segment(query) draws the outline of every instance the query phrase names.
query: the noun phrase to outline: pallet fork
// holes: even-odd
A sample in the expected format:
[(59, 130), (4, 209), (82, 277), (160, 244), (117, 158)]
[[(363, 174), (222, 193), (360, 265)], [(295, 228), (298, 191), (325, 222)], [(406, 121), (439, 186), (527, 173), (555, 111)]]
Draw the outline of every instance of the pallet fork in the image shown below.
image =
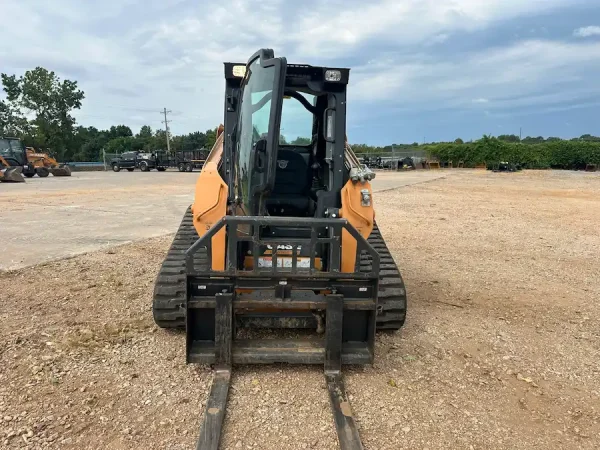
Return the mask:
[[(352, 227), (343, 219), (294, 219), (294, 226), (299, 224), (314, 230), (309, 246), (313, 250), (318, 245), (329, 244), (333, 252), (339, 252), (339, 244), (343, 229), (356, 239), (358, 254), (369, 253), (370, 273), (341, 273), (337, 265), (333, 274), (314, 269), (315, 261), (311, 258), (311, 270), (298, 269), (295, 257), (291, 269), (282, 271), (277, 266), (277, 251), (273, 253), (273, 266), (265, 270), (255, 267), (252, 272), (243, 274), (234, 267), (224, 270), (218, 279), (207, 277), (207, 273), (194, 272), (194, 253), (205, 247), (212, 254), (211, 238), (225, 226), (229, 237), (227, 250), (234, 254), (238, 241), (248, 240), (256, 246), (264, 245), (257, 225), (253, 235), (242, 237), (238, 235), (238, 228), (257, 220), (252, 218), (225, 217), (186, 251), (186, 263), (188, 272), (186, 314), (187, 362), (214, 363), (214, 377), (205, 410), (197, 446), (197, 450), (218, 450), (232, 373), (232, 365), (236, 363), (253, 364), (285, 362), (295, 364), (322, 364), (338, 439), (342, 450), (359, 450), (363, 448), (345, 389), (342, 374), (342, 364), (367, 364), (373, 362), (376, 322), (379, 256), (375, 249)], [(279, 311), (282, 316), (307, 309), (325, 311), (324, 338), (295, 340), (257, 339), (235, 339), (236, 325), (248, 312), (266, 310)], [(268, 221), (284, 227), (291, 226), (290, 220), (283, 218), (269, 218)], [(317, 237), (316, 228), (327, 225), (329, 229), (329, 237)], [(245, 293), (249, 287), (261, 292), (258, 296)], [(312, 291), (321, 294), (305, 294)]]
[[(232, 340), (233, 294), (216, 294), (216, 308), (215, 329), (217, 341), (216, 349), (216, 361), (213, 381), (206, 406), (196, 450), (218, 450), (225, 413), (232, 371)], [(363, 448), (345, 389), (341, 369), (343, 298), (339, 295), (330, 295), (327, 300), (326, 339), (324, 373), (339, 443), (342, 450), (359, 450)]]

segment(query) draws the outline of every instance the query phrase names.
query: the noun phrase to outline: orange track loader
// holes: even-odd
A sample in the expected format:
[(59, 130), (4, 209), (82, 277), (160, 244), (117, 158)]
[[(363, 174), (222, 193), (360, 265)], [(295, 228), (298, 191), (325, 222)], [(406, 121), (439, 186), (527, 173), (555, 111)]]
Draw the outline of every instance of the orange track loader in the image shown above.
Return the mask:
[[(153, 302), (153, 316), (159, 327), (185, 329), (187, 363), (214, 364), (215, 374), (202, 423), (197, 449), (218, 449), (233, 365), (282, 363), (322, 365), (340, 446), (343, 450), (359, 450), (363, 448), (344, 386), (341, 370), (343, 364), (372, 364), (377, 330), (399, 330), (406, 316), (406, 291), (400, 272), (375, 222), (373, 195), (370, 182), (376, 175), (360, 163), (346, 141), (346, 110), (349, 69), (292, 64), (265, 48), (252, 55), (247, 64), (225, 63), (224, 127), (219, 127), (217, 140), (198, 178), (194, 202), (185, 214), (156, 279)], [(269, 333), (256, 332), (256, 328), (270, 329)]]

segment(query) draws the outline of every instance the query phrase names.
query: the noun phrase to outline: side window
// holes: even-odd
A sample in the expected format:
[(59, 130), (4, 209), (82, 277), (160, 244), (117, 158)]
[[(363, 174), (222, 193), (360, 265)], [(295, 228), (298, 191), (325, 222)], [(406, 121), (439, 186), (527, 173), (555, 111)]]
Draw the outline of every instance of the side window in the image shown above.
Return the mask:
[[(290, 97), (284, 99), (283, 104), (281, 120), (279, 144), (282, 145), (307, 146), (311, 144), (312, 140), (313, 123), (315, 118), (311, 112), (303, 106), (301, 102), (295, 98)], [(309, 94), (301, 93), (308, 103), (314, 106), (316, 102), (316, 96)]]

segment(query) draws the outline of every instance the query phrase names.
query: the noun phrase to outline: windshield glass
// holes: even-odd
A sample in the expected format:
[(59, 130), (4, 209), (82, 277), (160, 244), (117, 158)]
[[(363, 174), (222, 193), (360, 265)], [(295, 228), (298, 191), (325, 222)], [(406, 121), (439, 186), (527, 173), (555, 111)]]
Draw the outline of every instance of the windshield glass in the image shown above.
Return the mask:
[(268, 134), (271, 111), (271, 100), (275, 77), (275, 67), (261, 67), (259, 59), (256, 59), (249, 67), (243, 91), (240, 114), (238, 121), (238, 137), (236, 154), (238, 158), (236, 181), (238, 193), (247, 209), (250, 204), (251, 187), (253, 180), (253, 148), (260, 139)]
[(20, 155), (23, 151), (22, 146), (20, 141), (15, 139), (0, 139), (0, 154), (5, 156)]
[[(280, 131), (280, 137), (279, 141), (280, 145), (302, 145), (300, 146), (310, 145), (312, 140), (313, 122), (314, 117), (312, 113), (305, 108), (297, 99), (290, 97), (284, 99), (283, 104)], [(300, 93), (311, 105), (314, 105), (315, 95)]]
[(11, 147), (8, 140), (4, 139), (0, 139), (0, 154), (3, 155), (8, 155), (12, 153), (11, 148)]
[(13, 165), (24, 165), (26, 162), (25, 158), (24, 151), (21, 141), (17, 139), (0, 139), (0, 155), (6, 160), (8, 164)]

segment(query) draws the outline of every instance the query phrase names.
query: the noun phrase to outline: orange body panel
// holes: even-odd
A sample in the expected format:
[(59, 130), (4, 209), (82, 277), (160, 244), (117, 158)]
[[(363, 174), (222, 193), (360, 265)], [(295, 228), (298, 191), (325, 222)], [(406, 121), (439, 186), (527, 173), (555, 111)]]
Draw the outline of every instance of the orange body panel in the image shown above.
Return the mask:
[[(347, 220), (366, 240), (373, 230), (374, 222), (374, 212), (371, 186), (369, 182), (361, 183), (353, 183), (350, 179), (343, 188), (341, 192), (341, 201), (342, 203), (341, 216)], [(351, 273), (355, 271), (357, 242), (346, 230), (342, 230), (341, 271), (345, 273)], [(362, 206), (362, 190), (367, 190), (371, 196), (371, 201), (369, 206)]]
[(33, 147), (26, 147), (26, 154), (28, 162), (36, 168), (40, 168), (42, 167), (51, 168), (60, 166), (56, 160), (45, 153), (37, 153)]
[[(223, 139), (222, 128), (219, 127), (220, 133), (210, 154), (198, 178), (196, 185), (194, 202), (192, 206), (193, 224), (199, 236), (203, 236), (213, 225), (226, 215), (227, 207), (228, 187), (218, 172), (218, 167), (223, 149)], [(226, 231), (223, 227), (212, 239), (212, 270), (221, 271), (225, 269), (225, 257)]]

